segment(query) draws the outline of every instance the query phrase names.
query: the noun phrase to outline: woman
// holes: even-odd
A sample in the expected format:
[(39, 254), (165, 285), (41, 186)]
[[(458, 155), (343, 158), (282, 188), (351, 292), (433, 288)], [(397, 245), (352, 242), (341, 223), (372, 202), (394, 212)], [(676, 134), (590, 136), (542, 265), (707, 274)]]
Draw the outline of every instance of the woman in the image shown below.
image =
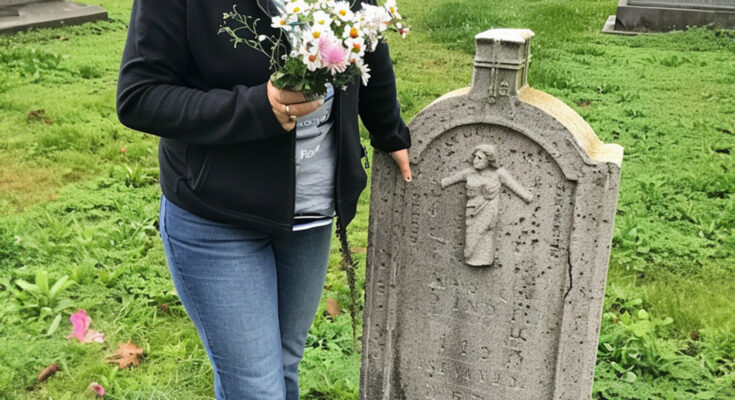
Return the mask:
[[(216, 399), (298, 399), (297, 371), (324, 282), (330, 245), (332, 217), (336, 216), (340, 234), (354, 216), (359, 195), (367, 180), (360, 160), (366, 153), (359, 140), (358, 113), (370, 133), (372, 146), (393, 155), (406, 182), (411, 180), (407, 150), (411, 141), (396, 100), (395, 81), (387, 46), (382, 44), (365, 58), (373, 74), (368, 86), (351, 85), (322, 100), (307, 102), (302, 94), (277, 89), (271, 85), (268, 58), (244, 45), (235, 49), (223, 35), (217, 35), (223, 12), (232, 9), (232, 0), (135, 0), (119, 75), (117, 109), (120, 121), (130, 128), (160, 136), (159, 156), (162, 193), (160, 228), (169, 267), (175, 287), (202, 340), (214, 370)], [(269, 22), (267, 0), (241, 0), (237, 2), (238, 12)], [(305, 132), (306, 122), (318, 120), (319, 134)], [(264, 35), (277, 33), (265, 23), (258, 25)], [(319, 153), (318, 164), (309, 163)]]
[(506, 170), (498, 165), (496, 145), (480, 144), (473, 150), (472, 168), (464, 169), (453, 175), (442, 179), (441, 183), (442, 189), (464, 180), (466, 184), (467, 201), (465, 211), (465, 219), (466, 223), (464, 255), (466, 264), (474, 266), (488, 266), (494, 264), (496, 228), (498, 220), (499, 204), (499, 195), (503, 184), (529, 204), (533, 198), (531, 193), (520, 185)]

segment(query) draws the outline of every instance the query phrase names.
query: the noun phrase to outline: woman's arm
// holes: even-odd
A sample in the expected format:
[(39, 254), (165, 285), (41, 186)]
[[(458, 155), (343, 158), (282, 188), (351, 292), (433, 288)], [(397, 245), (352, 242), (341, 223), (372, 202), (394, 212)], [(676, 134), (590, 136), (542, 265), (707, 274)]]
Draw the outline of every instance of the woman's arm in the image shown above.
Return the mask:
[[(367, 86), (361, 86), (359, 96), (359, 114), (362, 121), (369, 132), (372, 146), (388, 153), (401, 149), (409, 148), (411, 144), (409, 129), (401, 118), (399, 105), (397, 101), (395, 75), (387, 44), (381, 42), (374, 52), (365, 53), (365, 61), (372, 72)], [(374, 5), (376, 0), (367, 0), (363, 2)]]
[[(186, 2), (182, 0), (134, 0), (127, 40), (123, 54), (118, 83), (117, 100), (117, 111), (120, 121), (130, 128), (159, 136), (191, 143), (210, 144), (224, 144), (257, 140), (288, 133), (276, 118), (267, 94), (267, 82), (251, 87), (237, 85), (230, 90), (216, 89), (205, 91), (187, 86), (184, 79), (189, 69), (194, 67), (187, 43), (186, 20)], [(213, 62), (226, 62), (223, 60), (209, 60)]]

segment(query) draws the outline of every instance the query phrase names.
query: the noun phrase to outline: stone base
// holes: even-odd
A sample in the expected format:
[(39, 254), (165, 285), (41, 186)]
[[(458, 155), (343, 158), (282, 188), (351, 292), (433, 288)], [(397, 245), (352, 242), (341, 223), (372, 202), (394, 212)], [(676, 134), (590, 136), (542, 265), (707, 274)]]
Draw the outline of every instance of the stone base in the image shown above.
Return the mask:
[(616, 15), (612, 15), (608, 17), (602, 31), (603, 33), (620, 35), (631, 36), (638, 35), (644, 32), (639, 32), (627, 31), (623, 30), (622, 26), (616, 26), (617, 20)]
[(614, 33), (625, 34), (649, 32), (664, 32), (676, 30), (683, 30), (690, 26), (712, 26), (718, 28), (730, 29), (735, 28), (735, 11), (730, 6), (699, 8), (687, 8), (673, 4), (668, 6), (662, 5), (631, 5), (629, 0), (620, 0), (614, 22), (608, 21), (603, 29), (603, 33)]
[(12, 33), (29, 30), (33, 28), (45, 28), (74, 25), (108, 18), (106, 10), (99, 6), (88, 5), (67, 1), (45, 1), (47, 2), (34, 3), (0, 8), (0, 33)]

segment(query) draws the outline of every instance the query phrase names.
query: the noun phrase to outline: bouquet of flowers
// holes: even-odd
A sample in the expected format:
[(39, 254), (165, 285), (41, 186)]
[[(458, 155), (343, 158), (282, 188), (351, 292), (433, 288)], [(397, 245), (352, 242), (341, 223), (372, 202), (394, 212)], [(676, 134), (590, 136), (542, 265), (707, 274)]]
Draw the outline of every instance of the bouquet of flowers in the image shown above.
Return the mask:
[[(403, 25), (394, 0), (387, 0), (383, 6), (362, 5), (361, 11), (353, 12), (348, 1), (322, 0), (286, 0), (282, 3), (276, 2), (280, 14), (272, 17), (271, 26), (279, 29), (279, 35), (275, 37), (259, 34), (256, 28), (259, 20), (240, 14), (234, 5), (232, 11), (223, 13), (224, 24), (217, 34), (225, 33), (230, 35), (235, 47), (242, 42), (268, 56), (275, 72), (271, 79), (276, 88), (301, 92), (310, 100), (324, 95), (327, 82), (342, 88), (359, 76), (365, 86), (370, 78), (370, 69), (364, 59), (365, 52), (374, 51), (386, 30), (397, 31), (404, 39), (409, 28)], [(228, 19), (239, 26), (233, 27), (226, 25)], [(239, 36), (243, 29), (247, 37)]]

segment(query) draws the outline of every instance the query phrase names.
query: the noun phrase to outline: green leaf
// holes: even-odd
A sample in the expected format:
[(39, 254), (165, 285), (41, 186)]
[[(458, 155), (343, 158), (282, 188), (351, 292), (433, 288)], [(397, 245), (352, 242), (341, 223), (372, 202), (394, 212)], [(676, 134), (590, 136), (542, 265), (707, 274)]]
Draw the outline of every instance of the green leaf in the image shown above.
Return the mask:
[(34, 284), (32, 284), (22, 279), (16, 279), (15, 284), (25, 291), (31, 292), (33, 293), (37, 293), (40, 291), (39, 287)]
[(649, 318), (649, 314), (645, 310), (641, 309), (642, 310), (639, 310), (637, 315), (639, 319), (646, 320), (650, 319)]
[(49, 298), (52, 300), (56, 299), (57, 295), (64, 290), (74, 283), (74, 281), (70, 281), (68, 276), (65, 275), (57, 281), (52, 287), (49, 292)]
[(631, 371), (629, 371), (625, 373), (622, 378), (624, 382), (632, 383), (636, 381), (637, 377), (635, 373)]
[(40, 291), (43, 295), (48, 297), (49, 292), (48, 279), (48, 272), (44, 270), (42, 270), (37, 272), (35, 282)]
[(57, 329), (60, 323), (62, 317), (61, 314), (57, 314), (47, 332), (46, 331), (46, 336), (49, 336), (53, 334)]

